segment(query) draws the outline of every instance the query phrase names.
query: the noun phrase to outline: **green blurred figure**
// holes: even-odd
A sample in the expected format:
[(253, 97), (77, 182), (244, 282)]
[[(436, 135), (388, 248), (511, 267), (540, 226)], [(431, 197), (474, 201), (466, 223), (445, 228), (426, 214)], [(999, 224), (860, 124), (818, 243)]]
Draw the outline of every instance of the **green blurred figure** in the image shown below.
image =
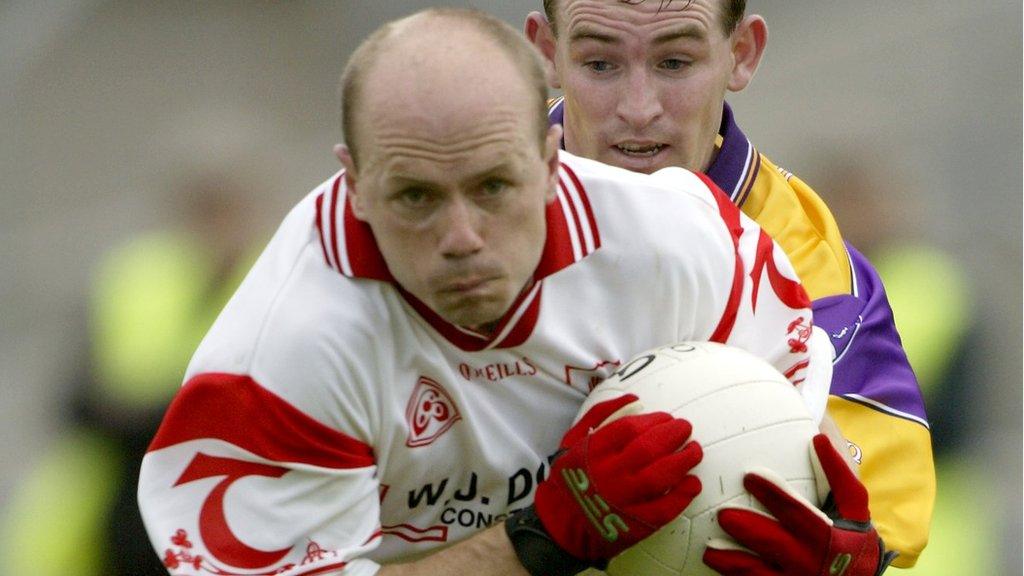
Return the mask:
[(38, 461), (15, 492), (0, 526), (0, 558), (4, 558), (5, 574), (41, 576), (165, 576), (168, 572), (148, 541), (137, 506), (136, 491), (139, 464), (169, 402), (180, 385), (186, 366), (196, 346), (241, 280), (261, 246), (253, 242), (260, 229), (250, 219), (253, 196), (238, 180), (216, 172), (204, 172), (188, 179), (175, 189), (173, 213), (180, 223), (135, 237), (105, 255), (95, 270), (89, 301), (89, 367), (83, 381), (76, 386), (70, 425)]

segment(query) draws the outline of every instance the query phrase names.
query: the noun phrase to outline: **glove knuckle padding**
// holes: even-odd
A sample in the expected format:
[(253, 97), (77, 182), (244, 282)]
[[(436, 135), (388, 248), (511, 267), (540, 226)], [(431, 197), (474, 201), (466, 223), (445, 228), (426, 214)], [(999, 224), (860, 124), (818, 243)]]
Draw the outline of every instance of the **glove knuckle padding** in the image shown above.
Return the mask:
[(640, 473), (646, 473), (648, 469), (676, 453), (689, 437), (690, 433), (689, 426), (684, 421), (670, 419), (653, 425), (638, 428), (635, 432), (635, 436), (624, 446), (620, 458), (623, 472), (636, 471)]
[[(654, 497), (687, 484), (692, 488), (695, 481), (698, 493), (700, 483), (696, 476), (686, 474), (700, 461), (701, 455), (698, 444), (689, 442), (683, 450), (667, 455), (646, 467), (642, 473), (646, 477), (644, 497)], [(641, 488), (639, 484), (637, 487), (638, 493)]]
[(815, 507), (783, 487), (778, 483), (786, 481), (779, 479), (773, 481), (757, 473), (746, 474), (744, 481), (744, 486), (773, 516), (783, 523), (795, 527), (802, 533), (827, 533), (831, 520)]
[(773, 568), (761, 558), (741, 550), (725, 550), (717, 549), (709, 545), (703, 556), (704, 563), (722, 574), (741, 576), (783, 576), (783, 573)]
[(578, 442), (600, 426), (613, 415), (638, 400), (637, 396), (629, 393), (600, 403), (594, 406), (576, 423), (570, 429), (563, 437), (560, 447), (565, 448)]

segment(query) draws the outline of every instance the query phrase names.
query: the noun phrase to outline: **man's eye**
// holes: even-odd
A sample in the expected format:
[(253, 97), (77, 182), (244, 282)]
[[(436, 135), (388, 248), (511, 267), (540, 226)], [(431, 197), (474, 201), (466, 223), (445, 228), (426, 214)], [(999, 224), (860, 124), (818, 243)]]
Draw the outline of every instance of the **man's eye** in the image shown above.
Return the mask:
[(608, 61), (598, 60), (593, 60), (585, 63), (584, 66), (595, 72), (606, 72), (612, 69), (612, 65)]
[(489, 196), (497, 195), (505, 191), (509, 187), (509, 183), (507, 181), (500, 179), (493, 178), (485, 181), (482, 186), (482, 191)]
[(427, 203), (430, 198), (428, 191), (422, 188), (413, 187), (401, 190), (397, 195), (398, 200), (404, 204), (410, 206), (421, 206)]
[(685, 68), (689, 64), (684, 60), (675, 58), (671, 58), (662, 61), (661, 64), (662, 68), (669, 70), (679, 70)]

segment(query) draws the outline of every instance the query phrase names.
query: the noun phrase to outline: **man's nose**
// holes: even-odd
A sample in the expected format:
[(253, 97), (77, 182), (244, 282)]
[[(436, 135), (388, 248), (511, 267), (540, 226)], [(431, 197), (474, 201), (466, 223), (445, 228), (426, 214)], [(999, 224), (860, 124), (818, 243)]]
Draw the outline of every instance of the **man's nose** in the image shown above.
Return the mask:
[(663, 112), (655, 81), (647, 70), (636, 70), (629, 73), (623, 87), (624, 93), (620, 94), (619, 103), (617, 111), (620, 118), (630, 127), (636, 129), (644, 129), (657, 119)]
[(447, 258), (462, 258), (473, 254), (481, 250), (484, 245), (483, 236), (481, 232), (482, 219), (475, 209), (463, 199), (455, 199), (446, 208), (445, 217), (440, 224), (443, 228), (440, 248), (443, 255)]

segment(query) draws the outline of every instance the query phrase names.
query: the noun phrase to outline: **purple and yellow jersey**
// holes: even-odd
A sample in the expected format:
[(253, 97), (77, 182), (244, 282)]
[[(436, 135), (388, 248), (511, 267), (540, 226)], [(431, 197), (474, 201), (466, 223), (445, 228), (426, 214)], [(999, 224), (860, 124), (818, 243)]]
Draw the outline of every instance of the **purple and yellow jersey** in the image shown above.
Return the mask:
[[(900, 567), (912, 567), (927, 542), (935, 493), (935, 478), (930, 435), (921, 393), (896, 330), (891, 309), (878, 274), (868, 260), (843, 241), (836, 222), (823, 200), (803, 181), (775, 165), (757, 151), (735, 123), (731, 109), (726, 104), (717, 141), (718, 154), (706, 173), (749, 216), (771, 235), (786, 252), (813, 301), (814, 323), (830, 335), (837, 354), (827, 410), (849, 443), (854, 459), (860, 464), (859, 475), (869, 491), (872, 518), (887, 547), (900, 553), (893, 565)], [(552, 124), (563, 122), (563, 98), (551, 101), (548, 117)]]

